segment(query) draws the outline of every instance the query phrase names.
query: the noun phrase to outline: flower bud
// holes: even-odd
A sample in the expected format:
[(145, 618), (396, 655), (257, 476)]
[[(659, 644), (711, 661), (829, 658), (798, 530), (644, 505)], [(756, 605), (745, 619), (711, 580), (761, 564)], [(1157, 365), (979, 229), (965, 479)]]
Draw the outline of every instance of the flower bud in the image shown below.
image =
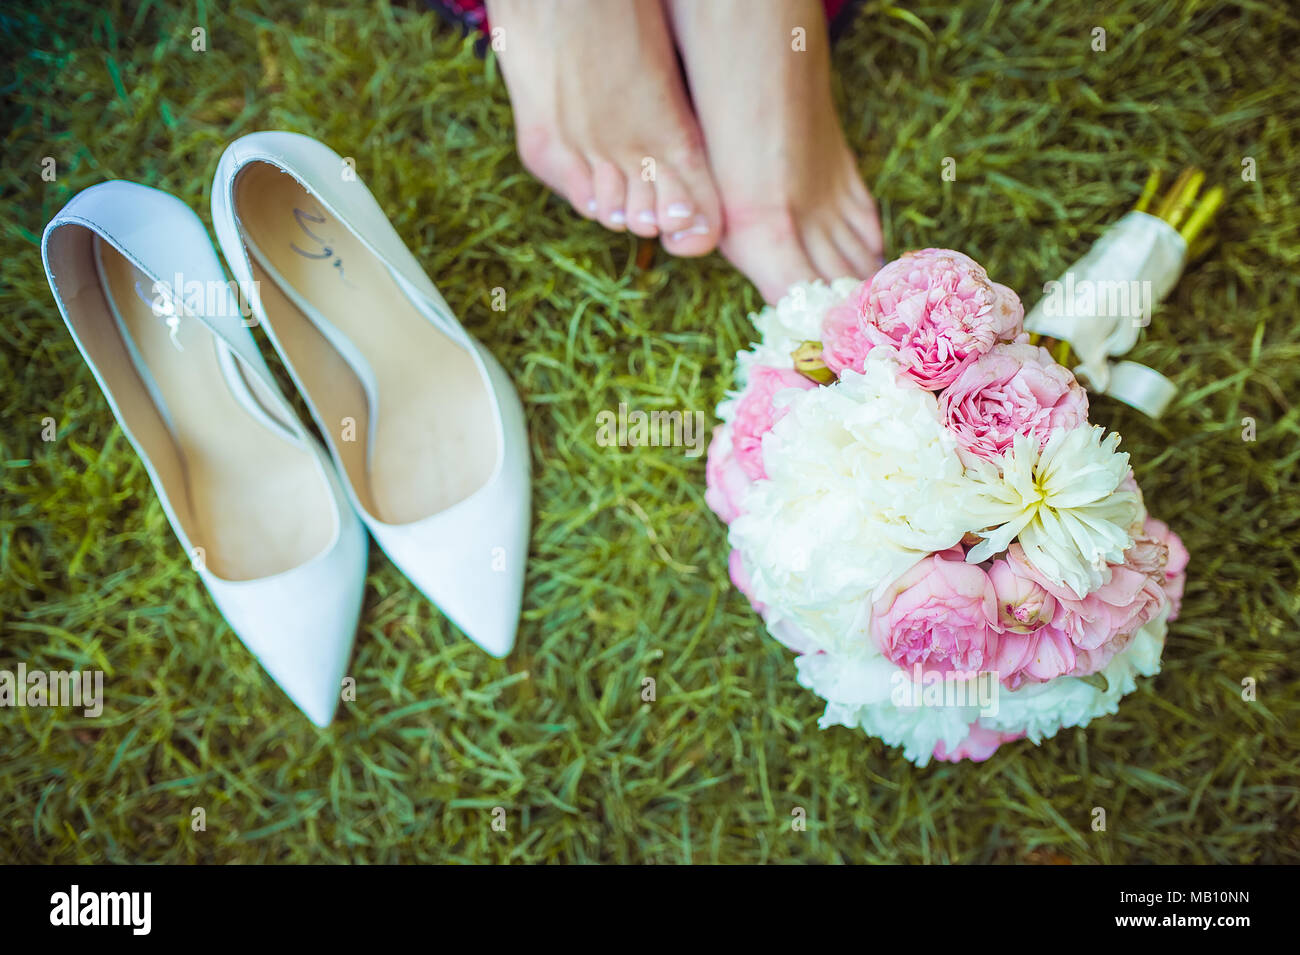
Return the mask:
[(819, 384), (826, 385), (835, 381), (836, 377), (826, 365), (822, 359), (823, 344), (819, 341), (804, 341), (791, 353), (795, 371), (806, 378)]
[(999, 624), (1004, 630), (1019, 633), (1031, 633), (1052, 620), (1056, 610), (1056, 599), (1037, 582), (1018, 575), (1006, 561), (999, 560), (994, 563), (989, 572), (997, 604)]

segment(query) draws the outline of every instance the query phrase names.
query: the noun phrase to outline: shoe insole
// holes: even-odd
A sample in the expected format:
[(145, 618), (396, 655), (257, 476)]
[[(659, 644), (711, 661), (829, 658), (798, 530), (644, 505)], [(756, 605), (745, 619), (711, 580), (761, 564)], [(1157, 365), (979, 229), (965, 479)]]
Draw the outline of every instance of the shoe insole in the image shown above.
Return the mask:
[(178, 456), (182, 486), (165, 488), (194, 548), (202, 548), (201, 559), (212, 573), (225, 580), (252, 580), (289, 570), (320, 554), (328, 544), (335, 527), (334, 503), (315, 457), (257, 419), (233, 394), (220, 364), (215, 335), (195, 317), (183, 314), (169, 326), (165, 317), (155, 314), (153, 281), (112, 247), (96, 237), (106, 293), (139, 355), (141, 379), (152, 383)]
[[(291, 176), (266, 163), (254, 163), (242, 173), (236, 187), (237, 214), (254, 253), (255, 272), (270, 323), (298, 379), (324, 423), (364, 507), (385, 523), (404, 524), (436, 514), (479, 490), (489, 479), (498, 459), (496, 424), (489, 393), (471, 353), (428, 321), (406, 295), (383, 262)], [(377, 385), (375, 407), (370, 407), (362, 383), (345, 359), (313, 325), (312, 311), (331, 324), (367, 364)], [(306, 307), (267, 285), (270, 275), (277, 275)], [(255, 268), (261, 255), (271, 271)]]

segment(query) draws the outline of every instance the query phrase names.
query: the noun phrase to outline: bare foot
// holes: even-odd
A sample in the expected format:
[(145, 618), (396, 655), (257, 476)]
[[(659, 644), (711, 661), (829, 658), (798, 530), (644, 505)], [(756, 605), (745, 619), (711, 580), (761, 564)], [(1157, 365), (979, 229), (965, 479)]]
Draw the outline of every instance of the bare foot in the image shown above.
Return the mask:
[[(696, 113), (702, 127), (714, 179), (721, 195), (726, 230), (719, 246), (724, 255), (756, 284), (766, 300), (775, 301), (796, 280), (870, 277), (882, 264), (883, 240), (875, 204), (864, 185), (837, 118), (831, 94), (829, 46), (822, 5), (816, 0), (664, 0), (686, 71)], [(799, 50), (797, 29), (802, 31), (804, 50)]]
[(563, 196), (582, 214), (616, 231), (628, 230), (643, 237), (661, 236), (664, 247), (674, 255), (698, 256), (715, 249), (723, 218), (699, 130), (683, 84), (665, 14), (659, 0), (487, 0), (488, 11), (494, 34), (505, 44), (499, 56), (513, 108), (518, 152), (528, 171)]

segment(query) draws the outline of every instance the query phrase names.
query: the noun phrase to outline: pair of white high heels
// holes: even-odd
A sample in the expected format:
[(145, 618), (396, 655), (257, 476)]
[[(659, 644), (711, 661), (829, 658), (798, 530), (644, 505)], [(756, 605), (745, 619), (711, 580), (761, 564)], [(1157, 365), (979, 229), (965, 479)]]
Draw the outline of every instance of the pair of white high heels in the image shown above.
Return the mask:
[[(461, 326), (349, 163), (315, 139), (289, 132), (261, 132), (234, 141), (220, 159), (211, 195), (218, 244), (237, 281), (229, 283), (201, 220), (170, 194), (131, 182), (107, 181), (76, 195), (46, 226), (41, 245), (46, 274), (62, 315), (125, 434), (142, 459), (166, 514), (204, 584), (232, 628), (300, 709), (320, 727), (333, 719), (361, 610), (367, 559), (366, 529), (403, 573), (479, 646), (499, 658), (513, 647), (522, 594), (530, 514), (529, 458), (522, 406), (504, 370)], [(261, 324), (311, 411), (329, 454), (303, 426), (268, 371), (248, 328)]]

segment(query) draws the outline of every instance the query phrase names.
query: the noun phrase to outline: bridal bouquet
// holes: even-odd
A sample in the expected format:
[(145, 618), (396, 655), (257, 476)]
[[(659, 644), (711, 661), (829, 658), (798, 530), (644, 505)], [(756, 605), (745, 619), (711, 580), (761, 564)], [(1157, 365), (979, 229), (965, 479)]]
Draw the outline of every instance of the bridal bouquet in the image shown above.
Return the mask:
[(729, 527), (731, 578), (762, 617), (771, 635), (795, 652), (799, 683), (828, 701), (820, 726), (860, 727), (923, 766), (931, 760), (985, 759), (1002, 743), (1024, 737), (1036, 742), (1115, 710), (1138, 676), (1158, 672), (1167, 621), (1177, 614), (1188, 556), (1177, 536), (1148, 514), (1118, 436), (1088, 422), (1088, 397), (1071, 372), (1029, 339), (1019, 298), (959, 251), (928, 249), (903, 255), (868, 281), (801, 284), (753, 318), (762, 341), (738, 355), (737, 388), (721, 403), (707, 461), (707, 503)]

